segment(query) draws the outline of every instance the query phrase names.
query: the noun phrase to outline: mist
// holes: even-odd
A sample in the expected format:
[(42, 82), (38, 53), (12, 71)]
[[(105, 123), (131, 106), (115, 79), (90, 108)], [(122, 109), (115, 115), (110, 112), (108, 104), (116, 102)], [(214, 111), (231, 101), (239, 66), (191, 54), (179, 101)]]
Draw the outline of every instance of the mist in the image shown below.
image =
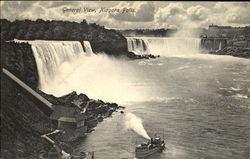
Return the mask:
[[(168, 57), (184, 57), (200, 53), (199, 46), (200, 48), (200, 40), (199, 38), (189, 37), (178, 37), (176, 34), (176, 37), (164, 37), (166, 38), (158, 37), (140, 37), (139, 39), (143, 40), (144, 41), (146, 45), (148, 50), (144, 51), (140, 51), (139, 55), (140, 54), (146, 54), (150, 53), (150, 54), (163, 56)], [(127, 44), (135, 43), (133, 45), (138, 47), (134, 47), (137, 49), (133, 50), (129, 50), (137, 52), (139, 50), (143, 50), (143, 48), (140, 49), (136, 41), (132, 41), (131, 39), (127, 39), (131, 41)]]
[(97, 55), (93, 54), (91, 56), (87, 56), (83, 55), (72, 61), (66, 61), (60, 65), (53, 79), (39, 88), (43, 91), (52, 94), (56, 96), (61, 96), (74, 91), (78, 93), (83, 93), (87, 94), (90, 98), (99, 99), (111, 102), (117, 102), (120, 104), (135, 100), (144, 100), (145, 96), (145, 93), (133, 86), (137, 77), (136, 73), (133, 67), (130, 66), (129, 61), (119, 59), (114, 59), (102, 54)]

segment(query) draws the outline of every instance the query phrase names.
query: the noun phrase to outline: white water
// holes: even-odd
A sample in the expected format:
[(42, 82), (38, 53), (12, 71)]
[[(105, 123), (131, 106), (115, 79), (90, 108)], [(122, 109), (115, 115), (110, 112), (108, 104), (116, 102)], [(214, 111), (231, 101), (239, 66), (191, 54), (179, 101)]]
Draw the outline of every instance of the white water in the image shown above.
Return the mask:
[(94, 54), (93, 53), (92, 48), (89, 41), (83, 41), (83, 44), (84, 48), (83, 48), (85, 53), (88, 55)]
[[(169, 153), (162, 153), (158, 158), (239, 158), (248, 158), (248, 131), (240, 131), (243, 130), (249, 130), (248, 122), (249, 116), (249, 75), (249, 60), (240, 59), (232, 57), (210, 55), (214, 59), (172, 58), (159, 58), (151, 60), (145, 60), (123, 61), (109, 58), (104, 55), (98, 55), (85, 56), (84, 54), (74, 55), (78, 52), (71, 48), (74, 44), (66, 44), (72, 49), (66, 49), (67, 57), (61, 64), (55, 65), (58, 59), (48, 58), (40, 58), (42, 63), (50, 63), (57, 69), (52, 74), (52, 79), (42, 84), (42, 90), (47, 93), (51, 93), (58, 96), (74, 91), (85, 93), (90, 97), (95, 99), (99, 98), (108, 101), (117, 101), (120, 105), (122, 101), (140, 100), (143, 102), (130, 103), (130, 105), (126, 105), (126, 123), (128, 129), (131, 129), (148, 138), (147, 133), (143, 127), (142, 120), (127, 112), (132, 112), (144, 119), (144, 125), (149, 134), (153, 134), (158, 128), (167, 128), (167, 145)], [(118, 158), (124, 152), (128, 153), (133, 151), (126, 151), (126, 147), (138, 138), (128, 139), (132, 135), (128, 132), (123, 130), (119, 123), (123, 120), (123, 116), (116, 112), (113, 117), (106, 120), (96, 128), (95, 132), (89, 136), (79, 148), (80, 151), (95, 151), (96, 158)], [(63, 45), (59, 45), (52, 57), (59, 58), (63, 54), (59, 51), (65, 49)], [(153, 42), (149, 45), (155, 46), (155, 50), (161, 50), (162, 45)], [(188, 55), (192, 55), (196, 53), (186, 49), (182, 54)], [(170, 52), (179, 52), (179, 48), (170, 47)], [(42, 68), (42, 65), (37, 62), (39, 72), (49, 67)], [(230, 89), (228, 92), (219, 90), (224, 87)], [(48, 56), (44, 49), (42, 56)], [(48, 41), (43, 45), (48, 45), (52, 42)], [(163, 48), (163, 56), (169, 56), (165, 53)], [(178, 44), (175, 38), (174, 46)]]
[(221, 50), (222, 47), (220, 46), (222, 45), (220, 41), (219, 46), (219, 47), (216, 51), (216, 52)]
[[(181, 58), (163, 57), (155, 59), (126, 61), (122, 70), (117, 62), (116, 67), (120, 69), (109, 74), (118, 73), (115, 77), (117, 80), (120, 71), (124, 71), (126, 81), (119, 81), (123, 86), (125, 82), (132, 82), (129, 90), (124, 87), (124, 95), (136, 100), (141, 96), (145, 97), (142, 101), (132, 102), (127, 102), (124, 114), (116, 113), (96, 127), (94, 132), (85, 140), (75, 148), (79, 151), (95, 151), (95, 157), (103, 159), (120, 158), (134, 158), (135, 145), (146, 141), (133, 130), (143, 125), (135, 124), (139, 121), (129, 117), (130, 112), (141, 118), (142, 123), (149, 136), (156, 134), (165, 137), (167, 152), (160, 153), (156, 156), (150, 157), (156, 159), (183, 159), (190, 158), (194, 159), (205, 158), (218, 158), (222, 159), (235, 158), (248, 158), (249, 140), (249, 122), (250, 88), (249, 76), (250, 74), (250, 61), (246, 59), (231, 57), (210, 55), (215, 58)], [(117, 87), (116, 82), (110, 89), (108, 94), (117, 97), (117, 93), (112, 87)], [(132, 90), (138, 90), (139, 95), (137, 96), (130, 95)], [(127, 122), (133, 125), (127, 126), (129, 130), (124, 128)], [(130, 70), (135, 71), (135, 74), (127, 74)], [(105, 82), (113, 79), (107, 76)], [(228, 88), (225, 90), (220, 90), (220, 88)], [(142, 91), (149, 94), (141, 94)], [(100, 72), (105, 69), (99, 68)], [(127, 67), (132, 67), (127, 71)], [(145, 64), (141, 65), (142, 61)]]
[(84, 54), (81, 43), (79, 42), (70, 42), (62, 41), (64, 42), (54, 41), (47, 42), (45, 41), (32, 41), (31, 43), (33, 52), (37, 65), (39, 77), (39, 84), (41, 89), (48, 84), (49, 84), (50, 81), (54, 80), (55, 76), (58, 72), (59, 71), (58, 69), (63, 63), (71, 61), (75, 59), (81, 55), (82, 54)]
[[(33, 52), (37, 65), (39, 77), (40, 89), (46, 93), (52, 94), (56, 96), (61, 96), (74, 91), (87, 94), (90, 98), (99, 99), (111, 102), (116, 102), (120, 104), (124, 104), (135, 101), (159, 100), (152, 95), (152, 91), (149, 91), (147, 85), (150, 85), (150, 83), (143, 84), (140, 79), (140, 72), (132, 65), (132, 61), (126, 61), (115, 59), (108, 57), (103, 54), (93, 54), (90, 43), (88, 42), (83, 42), (84, 50), (80, 42), (68, 41), (28, 41), (32, 46)], [(163, 63), (154, 62), (154, 60), (145, 60), (137, 62), (142, 62), (146, 65), (154, 65), (161, 66), (165, 64)], [(187, 51), (184, 53), (188, 53), (188, 49)], [(196, 55), (200, 57), (200, 54)]]
[(27, 42), (31, 45), (36, 62), (39, 76), (39, 88), (46, 93), (55, 95), (56, 96), (61, 96), (74, 91), (87, 94), (91, 98), (105, 100), (111, 102), (120, 102), (127, 101), (132, 99), (143, 100), (139, 97), (143, 97), (143, 93), (141, 93), (132, 87), (130, 82), (134, 75), (133, 71), (130, 66), (128, 66), (126, 61), (109, 58), (105, 55), (97, 55), (93, 53), (90, 42), (84, 41), (82, 46), (80, 42), (74, 41), (43, 41), (39, 40), (33, 41), (26, 41), (16, 40), (16, 42)]
[[(200, 42), (200, 38), (193, 38), (187, 37), (189, 38), (177, 37), (171, 37), (167, 38), (157, 37), (127, 37), (128, 50), (136, 53), (137, 54), (149, 54), (165, 56), (187, 56), (200, 53), (199, 52)], [(146, 46), (144, 50), (143, 46), (143, 42)]]
[[(39, 77), (39, 88), (43, 91), (49, 93), (55, 94), (56, 95), (57, 93), (50, 90), (53, 90), (53, 86), (55, 82), (59, 82), (64, 80), (62, 77), (57, 75), (65, 74), (65, 70), (61, 68), (70, 63), (74, 63), (77, 59), (86, 57), (86, 55), (92, 55), (93, 53), (91, 46), (89, 41), (83, 41), (82, 45), (80, 42), (76, 41), (51, 41), (37, 40), (33, 41), (17, 40), (16, 39), (13, 41), (18, 42), (27, 42), (31, 45), (33, 53), (34, 56), (36, 61)], [(70, 92), (64, 92), (65, 94)], [(68, 66), (66, 67), (70, 67), (72, 66)], [(57, 78), (59, 77), (60, 79)], [(62, 95), (64, 94), (59, 94)]]
[(137, 38), (127, 38), (128, 51), (131, 51), (137, 54), (143, 55), (144, 54), (149, 54), (149, 51), (148, 46), (145, 41), (145, 40)]
[(97, 55), (93, 54), (92, 56), (81, 56), (77, 59), (71, 62), (65, 63), (59, 67), (59, 70), (54, 79), (42, 89), (47, 93), (51, 93), (56, 96), (61, 96), (74, 91), (78, 93), (85, 93), (91, 98), (97, 99), (101, 99), (105, 101), (122, 103), (123, 102), (129, 101), (132, 99), (139, 100), (143, 100), (144, 95), (131, 85), (131, 82), (135, 76), (133, 69), (130, 67), (126, 61), (112, 59), (104, 55)]
[(66, 63), (70, 62), (78, 58), (82, 54), (83, 56), (84, 52), (80, 42), (74, 41), (29, 41), (32, 47), (34, 57), (35, 57), (36, 62), (38, 70), (39, 78), (39, 86), (41, 90), (46, 91), (48, 85), (51, 85), (51, 82), (57, 78), (56, 75), (61, 73), (59, 68)]

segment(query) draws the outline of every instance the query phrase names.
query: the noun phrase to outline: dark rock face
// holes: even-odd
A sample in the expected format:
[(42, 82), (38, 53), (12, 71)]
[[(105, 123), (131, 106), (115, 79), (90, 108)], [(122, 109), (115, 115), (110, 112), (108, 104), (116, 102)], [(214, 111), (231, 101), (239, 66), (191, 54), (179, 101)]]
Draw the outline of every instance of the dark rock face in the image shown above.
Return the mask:
[(229, 47), (225, 47), (224, 49), (216, 51), (212, 51), (208, 52), (211, 54), (222, 55), (228, 55), (237, 57), (250, 58), (250, 49), (237, 47), (231, 46), (227, 46)]
[(129, 58), (133, 60), (140, 59), (153, 59), (159, 57), (160, 57), (160, 55), (156, 55), (156, 56), (151, 54), (139, 55), (136, 54), (132, 52), (129, 52), (128, 55)]
[(38, 75), (36, 63), (35, 59), (32, 52), (31, 45), (25, 43), (5, 42), (1, 42), (1, 66), (5, 68), (13, 73), (19, 78), (31, 87), (36, 88), (38, 84)]
[(224, 55), (229, 55), (239, 57), (249, 58), (249, 56), (250, 50), (249, 52), (250, 44), (250, 28), (249, 26), (241, 27), (223, 26), (213, 25), (209, 25), (209, 26), (208, 30), (204, 30), (201, 42), (201, 49), (204, 49), (204, 51), (211, 54)]
[[(77, 103), (81, 110), (86, 110), (86, 114), (85, 112), (86, 117), (85, 126), (87, 126), (87, 131), (91, 131), (93, 127), (97, 126), (98, 122), (101, 122), (103, 119), (111, 116), (113, 112), (114, 112), (118, 109), (122, 109), (126, 108), (119, 105), (115, 103), (103, 102), (102, 100), (98, 100), (90, 99), (84, 94), (79, 94), (79, 95), (75, 92), (70, 93), (64, 96), (58, 98), (52, 95), (49, 95), (41, 91), (37, 90), (39, 94), (40, 94), (49, 101), (56, 106), (57, 105), (68, 107), (75, 106), (73, 105)], [(83, 135), (84, 132), (79, 133)], [(73, 134), (72, 132), (71, 135)], [(70, 137), (65, 137), (68, 138)]]
[(50, 102), (55, 105), (66, 105), (70, 104), (71, 106), (71, 103), (75, 100), (85, 101), (85, 102), (89, 100), (89, 99), (85, 94), (81, 94), (77, 95), (77, 94), (74, 90), (73, 92), (63, 96), (59, 97), (58, 98), (52, 95), (48, 94), (45, 93), (37, 89), (36, 91)]
[(210, 54), (223, 55), (228, 55), (237, 57), (250, 58), (250, 52), (249, 45), (250, 47), (249, 39), (242, 39), (224, 38), (215, 38), (209, 37), (211, 38), (202, 38), (201, 43), (201, 49), (206, 50), (204, 51)]
[(43, 134), (52, 131), (54, 128), (54, 126), (50, 119), (40, 110), (36, 106), (34, 102), (23, 92), (16, 87), (15, 83), (7, 77), (1, 72), (1, 158), (38, 158), (38, 155), (43, 153), (49, 151), (50, 145), (39, 137)]
[(95, 41), (91, 41), (92, 48), (94, 52), (98, 54), (101, 53), (105, 53), (112, 56), (117, 57), (123, 56), (127, 56), (128, 53), (127, 48), (127, 43), (125, 38), (124, 38), (117, 41), (113, 41), (112, 39), (107, 39), (104, 41), (99, 41), (101, 40)]
[(201, 49), (212, 50), (214, 51), (219, 49), (220, 46), (222, 50), (224, 48), (227, 46), (227, 39), (220, 38), (222, 39), (214, 38), (202, 38), (201, 41)]
[[(4, 158), (17, 158), (21, 155), (25, 158), (38, 158), (39, 155), (46, 155), (52, 146), (45, 141), (39, 136), (57, 129), (57, 124), (46, 115), (37, 107), (35, 102), (31, 100), (31, 98), (10, 79), (2, 73), (1, 88), (1, 123), (2, 150)], [(84, 136), (84, 133), (92, 131), (95, 126), (105, 118), (109, 117), (118, 109), (124, 109), (124, 107), (117, 105), (119, 104), (104, 102), (101, 100), (96, 100), (90, 99), (84, 94), (78, 94), (73, 92), (61, 97), (57, 97), (41, 92), (43, 91), (35, 90), (55, 106), (58, 105), (66, 107), (74, 107), (76, 102), (82, 110), (87, 110), (84, 115), (86, 119), (85, 123), (86, 129), (73, 129), (62, 135), (54, 138), (57, 143), (62, 143), (67, 145)], [(72, 151), (66, 148), (65, 152), (70, 152)], [(19, 149), (23, 152), (20, 154)]]

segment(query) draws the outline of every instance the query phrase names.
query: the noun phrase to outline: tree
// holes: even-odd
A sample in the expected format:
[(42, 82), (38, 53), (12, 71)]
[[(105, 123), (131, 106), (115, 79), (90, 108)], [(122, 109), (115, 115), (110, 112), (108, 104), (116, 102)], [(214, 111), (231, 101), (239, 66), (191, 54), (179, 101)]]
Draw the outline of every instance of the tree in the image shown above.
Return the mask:
[(60, 40), (67, 39), (66, 35), (67, 31), (65, 30), (63, 26), (56, 26), (53, 30), (54, 37), (53, 35), (54, 39), (56, 39)]

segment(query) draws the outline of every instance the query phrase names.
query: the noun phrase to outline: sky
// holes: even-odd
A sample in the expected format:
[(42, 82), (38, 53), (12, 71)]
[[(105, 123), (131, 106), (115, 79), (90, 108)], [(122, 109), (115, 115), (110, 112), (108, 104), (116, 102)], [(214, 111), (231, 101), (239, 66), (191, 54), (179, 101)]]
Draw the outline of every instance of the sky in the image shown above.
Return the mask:
[(1, 11), (1, 17), (12, 21), (17, 20), (28, 19), (35, 20), (39, 18), (46, 20), (63, 20), (80, 22), (84, 19), (90, 23), (96, 23), (105, 26), (106, 28), (123, 29), (146, 29), (144, 28), (152, 29), (163, 28), (206, 27), (211, 24), (227, 26), (227, 25), (236, 26), (250, 26), (250, 2), (190, 2), (180, 1), (182, 2), (160, 1), (11, 1), (0, 1)]

